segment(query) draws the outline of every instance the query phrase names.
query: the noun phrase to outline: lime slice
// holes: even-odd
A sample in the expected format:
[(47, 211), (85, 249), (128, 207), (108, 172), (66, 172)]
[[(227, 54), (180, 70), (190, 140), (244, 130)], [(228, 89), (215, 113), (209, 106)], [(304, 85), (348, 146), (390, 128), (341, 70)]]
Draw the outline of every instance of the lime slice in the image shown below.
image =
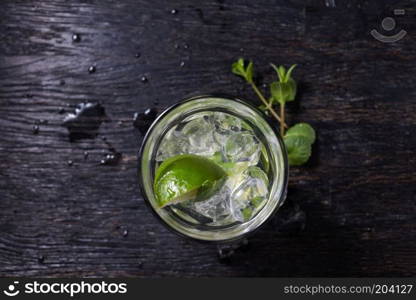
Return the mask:
[(168, 205), (174, 204), (198, 198), (200, 200), (207, 198), (220, 188), (223, 184), (227, 175), (222, 168), (212, 161), (206, 158), (190, 154), (185, 154), (172, 157), (163, 162), (156, 171), (154, 183), (154, 190), (157, 202), (160, 207), (164, 207)]

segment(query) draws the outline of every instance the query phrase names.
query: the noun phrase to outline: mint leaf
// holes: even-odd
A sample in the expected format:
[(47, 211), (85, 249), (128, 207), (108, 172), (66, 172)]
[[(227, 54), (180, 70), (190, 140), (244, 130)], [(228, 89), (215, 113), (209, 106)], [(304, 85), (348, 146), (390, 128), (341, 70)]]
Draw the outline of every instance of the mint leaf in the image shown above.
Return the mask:
[(258, 106), (259, 109), (266, 113), (267, 113), (268, 109), (267, 109), (266, 105), (262, 104), (263, 105)]
[(246, 78), (247, 82), (252, 83), (253, 81), (253, 63), (254, 62), (250, 61), (246, 69)]
[(241, 58), (232, 64), (232, 72), (237, 75), (243, 77), (248, 83), (252, 83), (253, 81), (253, 63), (250, 61), (247, 66), (246, 68), (245, 66), (245, 62), (243, 58)]
[(245, 78), (244, 60), (245, 59), (241, 58), (232, 64), (232, 72), (237, 75)]
[(295, 81), (291, 78), (291, 74), (296, 66), (297, 65), (293, 65), (286, 71), (285, 66), (278, 66), (271, 64), (272, 68), (276, 71), (279, 81), (274, 82), (270, 85), (270, 89), (273, 100), (273, 102), (278, 102), (283, 105), (287, 102), (294, 100), (297, 92), (297, 86)]
[(297, 85), (295, 81), (291, 78), (289, 78), (286, 83), (289, 87), (288, 86), (289, 91), (290, 91), (286, 101), (293, 101), (295, 99), (297, 91)]
[(315, 131), (309, 124), (305, 123), (299, 123), (289, 128), (289, 129), (286, 133), (285, 137), (292, 136), (301, 136), (307, 140), (311, 145), (315, 142), (316, 136)]
[(256, 208), (260, 206), (263, 202), (265, 200), (264, 197), (258, 196), (256, 197), (255, 197), (252, 199), (251, 200), (252, 205)]
[(306, 163), (311, 155), (311, 144), (308, 139), (301, 135), (293, 135), (291, 136), (285, 136), (284, 141), (287, 151), (288, 155), (289, 165), (294, 166), (298, 166)]
[(311, 145), (315, 142), (316, 136), (314, 129), (310, 125), (306, 123), (299, 123), (289, 128), (285, 136), (284, 140), (287, 150), (290, 165), (295, 166), (301, 165), (307, 162), (311, 154)]
[(296, 85), (292, 79), (291, 82), (273, 82), (270, 86), (270, 90), (273, 101), (274, 102), (278, 101), (281, 105), (289, 101), (293, 101), (295, 99), (296, 91)]
[(272, 68), (275, 70), (278, 76), (280, 82), (283, 82), (284, 80), (285, 74), (285, 70), (284, 66), (280, 66), (278, 67), (272, 63), (271, 64)]
[(297, 65), (295, 64), (291, 66), (286, 73), (285, 79), (287, 82), (290, 78), (291, 80), (291, 74)]

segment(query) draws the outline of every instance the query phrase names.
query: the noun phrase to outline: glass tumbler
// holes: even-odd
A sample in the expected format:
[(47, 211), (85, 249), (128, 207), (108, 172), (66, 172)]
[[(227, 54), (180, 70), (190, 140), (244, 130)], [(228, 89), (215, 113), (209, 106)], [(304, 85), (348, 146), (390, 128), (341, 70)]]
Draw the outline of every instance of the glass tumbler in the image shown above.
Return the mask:
[[(160, 221), (169, 228), (180, 235), (202, 241), (217, 242), (225, 242), (236, 241), (255, 231), (273, 215), (283, 203), (287, 194), (288, 172), (288, 162), (286, 150), (280, 135), (262, 112), (245, 101), (234, 97), (214, 95), (201, 95), (184, 100), (170, 107), (160, 114), (150, 127), (143, 141), (139, 156), (138, 172), (143, 198)], [(220, 112), (229, 114), (242, 120), (248, 125), (265, 147), (265, 153), (269, 168), (267, 176), (269, 180), (268, 196), (264, 205), (251, 219), (245, 222), (237, 222), (224, 226), (211, 226), (195, 223), (181, 217), (174, 209), (158, 207), (153, 188), (154, 177), (157, 166), (156, 155), (164, 137), (170, 129), (195, 114), (200, 114), (206, 112)]]

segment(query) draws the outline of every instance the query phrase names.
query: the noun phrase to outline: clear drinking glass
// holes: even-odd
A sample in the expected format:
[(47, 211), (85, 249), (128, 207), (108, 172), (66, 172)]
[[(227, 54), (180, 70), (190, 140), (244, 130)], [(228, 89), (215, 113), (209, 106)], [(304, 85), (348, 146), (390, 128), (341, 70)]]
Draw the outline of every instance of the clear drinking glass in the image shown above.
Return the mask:
[[(180, 235), (203, 241), (222, 242), (238, 240), (257, 229), (269, 219), (283, 203), (286, 197), (288, 176), (288, 165), (287, 156), (283, 141), (275, 129), (267, 120), (263, 113), (240, 99), (226, 96), (208, 95), (203, 95), (187, 99), (165, 110), (153, 123), (149, 129), (143, 141), (139, 156), (139, 176), (143, 197), (157, 217), (169, 228)], [(157, 204), (153, 189), (154, 176), (160, 160), (157, 156), (165, 146), (163, 143), (165, 136), (171, 132), (173, 128), (177, 128), (202, 115), (216, 115), (220, 113), (230, 115), (240, 119), (249, 132), (254, 134), (256, 138), (262, 145), (261, 160), (267, 162), (266, 174), (268, 179), (267, 196), (261, 207), (250, 219), (209, 225), (196, 221), (181, 210), (170, 207), (160, 208)]]

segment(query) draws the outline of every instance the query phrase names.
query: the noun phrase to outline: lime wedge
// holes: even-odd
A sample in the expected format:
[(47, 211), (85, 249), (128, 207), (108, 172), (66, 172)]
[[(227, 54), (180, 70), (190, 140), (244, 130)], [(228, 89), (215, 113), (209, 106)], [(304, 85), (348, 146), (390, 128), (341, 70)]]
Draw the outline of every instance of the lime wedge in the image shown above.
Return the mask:
[(154, 188), (157, 204), (161, 207), (186, 201), (198, 198), (202, 200), (210, 196), (222, 186), (227, 175), (223, 169), (214, 162), (206, 158), (190, 154), (185, 154), (172, 157), (163, 162), (156, 171), (154, 183)]

